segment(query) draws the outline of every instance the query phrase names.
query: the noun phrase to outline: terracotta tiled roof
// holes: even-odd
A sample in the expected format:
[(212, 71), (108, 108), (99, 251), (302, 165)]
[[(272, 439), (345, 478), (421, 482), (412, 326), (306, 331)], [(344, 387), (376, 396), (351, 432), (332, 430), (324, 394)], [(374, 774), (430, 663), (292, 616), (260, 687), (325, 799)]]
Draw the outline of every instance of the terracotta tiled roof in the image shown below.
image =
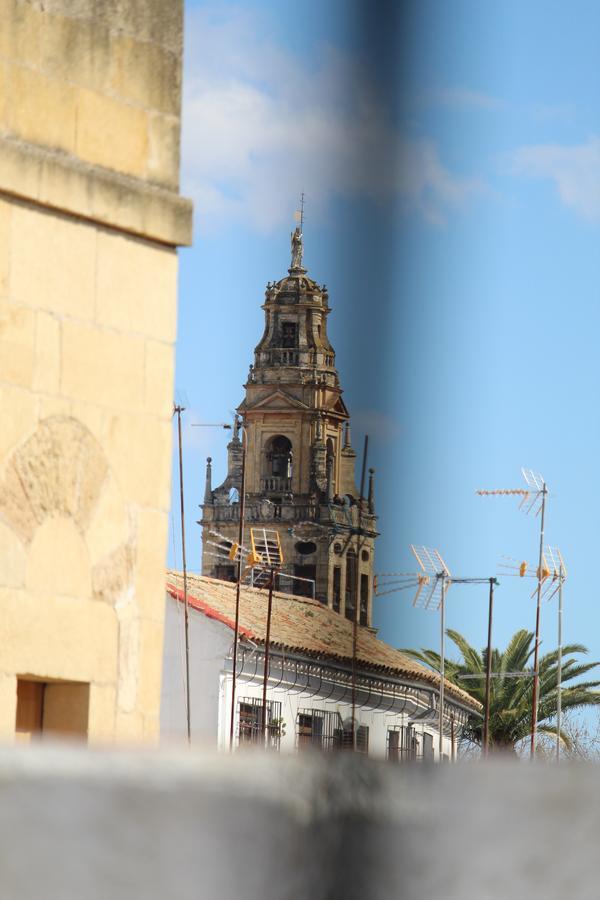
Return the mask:
[[(353, 627), (349, 620), (315, 600), (274, 592), (271, 631), (271, 645), (317, 657), (348, 661), (352, 659)], [(377, 638), (372, 632), (362, 627), (358, 629), (357, 658), (362, 669), (423, 682), (436, 688), (440, 685), (438, 675)], [(234, 628), (236, 584), (198, 575), (188, 575), (188, 602), (191, 607)], [(240, 608), (240, 633), (259, 643), (265, 641), (267, 591), (242, 585)], [(167, 592), (176, 599), (183, 600), (183, 580), (180, 572), (167, 571)], [(479, 710), (479, 704), (465, 692), (446, 681), (446, 692), (456, 700), (471, 708)]]

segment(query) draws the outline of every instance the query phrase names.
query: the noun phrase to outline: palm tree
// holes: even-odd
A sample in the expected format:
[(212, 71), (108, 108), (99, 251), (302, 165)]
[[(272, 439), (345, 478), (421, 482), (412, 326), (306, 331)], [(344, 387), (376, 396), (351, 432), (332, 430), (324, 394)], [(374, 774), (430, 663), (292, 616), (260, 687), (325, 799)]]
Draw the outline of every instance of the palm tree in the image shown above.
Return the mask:
[[(495, 675), (491, 681), (489, 735), (490, 749), (516, 752), (517, 744), (531, 734), (533, 671), (530, 662), (534, 652), (534, 633), (523, 629), (516, 632), (503, 652), (492, 650), (492, 671)], [(445, 632), (458, 648), (462, 656), (461, 662), (445, 660), (445, 674), (447, 679), (464, 690), (484, 706), (485, 700), (485, 677), (487, 661), (487, 650), (478, 653), (459, 632), (449, 629)], [(574, 655), (587, 653), (587, 648), (580, 644), (568, 644), (562, 650), (562, 710), (574, 710), (600, 704), (599, 681), (582, 681), (565, 687), (565, 683), (584, 675), (600, 663), (579, 663)], [(558, 650), (539, 658), (539, 687), (538, 732), (556, 736), (557, 728), (551, 721), (557, 716)], [(461, 739), (482, 746), (483, 718), (471, 714)], [(440, 671), (440, 655), (432, 650), (406, 650), (402, 652), (436, 671)], [(532, 677), (511, 677), (509, 673), (528, 672)], [(567, 747), (570, 737), (562, 730), (560, 737)], [(462, 676), (481, 676), (471, 680)]]

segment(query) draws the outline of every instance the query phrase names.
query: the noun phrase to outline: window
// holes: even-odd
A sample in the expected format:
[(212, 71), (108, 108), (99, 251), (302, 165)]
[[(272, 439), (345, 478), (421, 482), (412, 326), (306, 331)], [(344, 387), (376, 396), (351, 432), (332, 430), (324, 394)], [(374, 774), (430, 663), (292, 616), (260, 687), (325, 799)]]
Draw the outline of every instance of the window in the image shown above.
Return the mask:
[[(353, 750), (353, 729), (351, 720), (347, 720), (344, 724), (342, 729), (336, 729), (334, 737), (334, 745), (342, 749)], [(359, 725), (356, 729), (356, 751), (368, 755), (369, 733), (369, 726)]]
[(369, 589), (369, 578), (367, 574), (363, 573), (361, 574), (360, 589), (360, 625), (368, 625), (368, 611)]
[(280, 435), (274, 437), (269, 440), (266, 446), (267, 474), (273, 477), (291, 479), (292, 475), (292, 443), (284, 436)]
[(296, 726), (297, 742), (299, 750), (308, 746), (327, 751), (334, 749), (335, 744), (335, 736), (340, 730), (341, 721), (339, 713), (335, 712), (312, 709), (302, 709), (298, 711)]
[(357, 557), (353, 550), (349, 550), (346, 557), (345, 605), (345, 614), (347, 619), (354, 620), (356, 615), (356, 586), (357, 564)]
[(334, 566), (333, 571), (333, 592), (332, 601), (333, 611), (340, 612), (341, 596), (341, 566)]
[(433, 736), (425, 731), (423, 734), (423, 761), (433, 761), (434, 757), (433, 742)]
[(236, 582), (236, 576), (235, 567), (232, 565), (226, 565), (220, 564), (215, 566), (215, 578), (221, 580), (231, 582)]
[(307, 579), (294, 581), (293, 593), (299, 596), (303, 596), (312, 598), (314, 595), (314, 591), (316, 576), (316, 565), (294, 565), (294, 576), (299, 579)]
[(46, 682), (17, 678), (17, 701), (15, 731), (20, 741), (29, 741), (35, 735), (50, 734), (86, 738), (88, 729), (89, 695), (89, 683)]
[(391, 761), (397, 762), (416, 759), (417, 753), (417, 740), (415, 730), (410, 726), (400, 726), (388, 729), (387, 736), (387, 758)]
[[(252, 743), (263, 743), (263, 713), (262, 700), (251, 698), (241, 698), (238, 703), (238, 734), (239, 744)], [(278, 749), (282, 730), (281, 703), (274, 701), (267, 701), (267, 744)]]
[(281, 329), (281, 348), (297, 348), (297, 324), (293, 322), (282, 322)]
[(298, 541), (295, 545), (295, 549), (298, 554), (303, 555), (310, 555), (316, 552), (317, 546), (314, 542), (310, 541)]

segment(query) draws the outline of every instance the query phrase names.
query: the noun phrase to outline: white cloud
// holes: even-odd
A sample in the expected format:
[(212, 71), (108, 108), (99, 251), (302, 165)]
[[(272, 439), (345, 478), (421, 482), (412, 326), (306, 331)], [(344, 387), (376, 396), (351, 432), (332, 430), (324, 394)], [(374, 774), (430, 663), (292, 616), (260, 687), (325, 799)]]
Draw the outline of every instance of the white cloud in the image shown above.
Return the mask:
[(331, 47), (321, 46), (318, 55), (303, 58), (283, 51), (274, 40), (263, 37), (266, 25), (244, 10), (216, 9), (191, 12), (186, 23), (186, 67), (183, 116), (183, 188), (195, 198), (200, 227), (213, 229), (224, 221), (243, 220), (264, 232), (289, 221), (303, 189), (310, 200), (310, 217), (322, 216), (335, 195), (359, 194), (381, 202), (394, 196), (431, 223), (442, 224), (450, 212), (480, 188), (475, 180), (455, 176), (444, 166), (431, 140), (409, 140), (393, 127), (388, 112), (356, 61)]
[(600, 221), (600, 137), (592, 137), (584, 144), (568, 146), (554, 145), (537, 145), (520, 148), (512, 156), (512, 168), (516, 173), (536, 178), (548, 179), (555, 183), (562, 203), (585, 219), (592, 221)]

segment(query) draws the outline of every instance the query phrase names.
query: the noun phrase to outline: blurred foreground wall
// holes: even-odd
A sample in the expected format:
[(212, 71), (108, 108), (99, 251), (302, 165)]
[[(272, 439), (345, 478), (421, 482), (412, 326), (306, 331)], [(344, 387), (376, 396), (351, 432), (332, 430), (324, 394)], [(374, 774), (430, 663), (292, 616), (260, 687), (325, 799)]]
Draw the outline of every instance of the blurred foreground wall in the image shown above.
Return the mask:
[(0, 0), (0, 647), (0, 736), (25, 738), (38, 731), (75, 734), (92, 739), (151, 739), (158, 731), (167, 519), (170, 497), (170, 443), (176, 310), (177, 246), (191, 242), (191, 205), (178, 196), (182, 34), (182, 0), (43, 0)]
[(329, 760), (308, 755), (291, 757), (239, 753), (234, 757), (180, 753), (87, 753), (70, 749), (29, 748), (19, 753), (4, 749), (0, 754), (0, 889), (3, 900), (165, 900), (233, 900), (383, 900), (392, 897), (425, 900), (499, 900), (503, 898), (596, 898), (600, 871), (596, 846), (600, 820), (600, 789), (595, 767), (514, 764), (434, 767), (375, 764), (349, 755)]

